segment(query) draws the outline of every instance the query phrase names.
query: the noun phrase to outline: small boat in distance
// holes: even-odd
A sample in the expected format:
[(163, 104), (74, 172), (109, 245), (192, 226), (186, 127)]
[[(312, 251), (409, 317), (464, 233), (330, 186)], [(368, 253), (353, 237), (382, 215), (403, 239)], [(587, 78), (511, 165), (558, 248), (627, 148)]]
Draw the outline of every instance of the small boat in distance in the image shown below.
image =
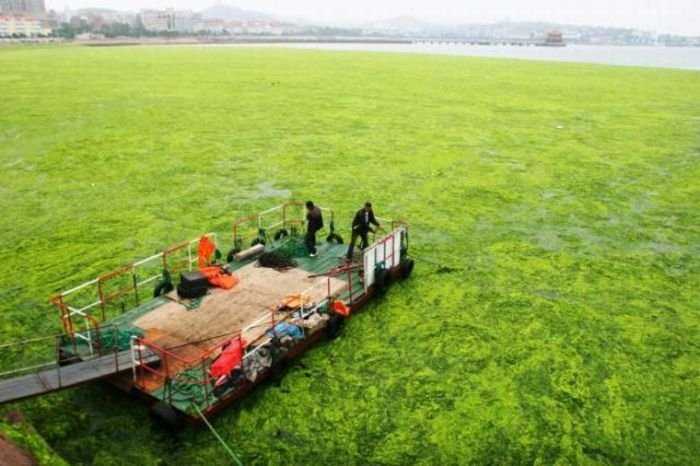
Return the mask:
[(563, 41), (563, 37), (561, 32), (557, 30), (549, 32), (544, 42), (535, 44), (538, 46), (555, 47), (565, 47), (566, 43)]

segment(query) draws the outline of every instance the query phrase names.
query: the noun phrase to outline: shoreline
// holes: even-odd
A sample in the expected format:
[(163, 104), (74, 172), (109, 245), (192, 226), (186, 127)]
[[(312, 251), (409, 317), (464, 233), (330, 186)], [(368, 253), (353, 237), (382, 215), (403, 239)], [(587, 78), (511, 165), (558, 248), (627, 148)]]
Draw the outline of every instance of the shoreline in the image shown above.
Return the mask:
[(517, 47), (529, 47), (534, 46), (550, 48), (580, 47), (601, 48), (609, 47), (639, 49), (698, 50), (700, 46), (683, 46), (619, 44), (583, 44), (575, 43), (547, 44), (540, 41), (512, 39), (490, 39), (468, 38), (461, 39), (449, 38), (412, 38), (374, 37), (355, 37), (333, 36), (326, 37), (310, 36), (194, 36), (190, 37), (123, 37), (82, 39), (46, 38), (16, 38), (0, 37), (0, 45), (34, 45), (41, 44), (103, 46), (116, 45), (185, 45), (208, 44), (343, 44), (375, 44), (398, 45), (433, 46), (447, 45), (459, 46), (500, 47), (506, 46)]
[(700, 72), (700, 47), (690, 47), (607, 45), (588, 45), (568, 44), (564, 47), (540, 46), (535, 43), (514, 43), (508, 42), (484, 43), (465, 41), (434, 41), (373, 37), (300, 37), (238, 36), (240, 37), (123, 38), (83, 40), (43, 39), (0, 39), (0, 47), (25, 46), (44, 46), (59, 45), (97, 48), (147, 46), (260, 47), (278, 47), (329, 51), (398, 53), (424, 55), (471, 57), (526, 60), (548, 62), (588, 64), (656, 69), (670, 69)]

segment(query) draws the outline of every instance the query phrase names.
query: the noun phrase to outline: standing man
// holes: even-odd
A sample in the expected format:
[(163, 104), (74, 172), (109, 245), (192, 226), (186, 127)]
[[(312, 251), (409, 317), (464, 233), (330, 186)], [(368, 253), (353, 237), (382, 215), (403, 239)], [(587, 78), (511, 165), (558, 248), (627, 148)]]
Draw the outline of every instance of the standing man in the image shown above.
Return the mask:
[[(369, 244), (367, 236), (371, 230), (374, 234), (380, 227), (380, 225), (375, 218), (371, 202), (366, 202), (363, 208), (358, 211), (353, 219), (352, 228), (352, 234), (350, 244), (347, 253), (347, 261), (350, 262), (352, 261), (354, 247), (358, 236), (361, 238), (360, 247), (362, 249), (366, 248)], [(372, 231), (371, 224), (375, 225), (377, 228)]]
[(321, 209), (314, 205), (313, 201), (307, 201), (305, 205), (307, 209), (307, 230), (305, 238), (306, 246), (310, 257), (314, 257), (317, 255), (316, 244), (316, 232), (323, 228), (323, 221)]

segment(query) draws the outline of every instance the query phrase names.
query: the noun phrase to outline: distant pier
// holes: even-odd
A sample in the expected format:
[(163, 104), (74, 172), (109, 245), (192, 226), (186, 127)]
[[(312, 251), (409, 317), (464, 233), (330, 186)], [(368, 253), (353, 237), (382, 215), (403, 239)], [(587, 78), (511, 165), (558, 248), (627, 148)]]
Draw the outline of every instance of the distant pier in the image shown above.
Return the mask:
[(460, 45), (481, 46), (530, 46), (543, 45), (542, 40), (526, 39), (505, 39), (483, 38), (422, 38), (412, 40), (412, 44), (417, 45), (451, 45), (456, 46)]
[(566, 45), (562, 42), (554, 42), (549, 40), (527, 39), (461, 38), (412, 38), (380, 37), (306, 36), (204, 36), (202, 37), (140, 37), (98, 38), (69, 40), (57, 38), (48, 38), (0, 39), (0, 45), (27, 44), (70, 43), (92, 46), (154, 45), (184, 45), (207, 44), (271, 44), (364, 44), (387, 45), (457, 46), (510, 46), (515, 47), (546, 46), (561, 47)]

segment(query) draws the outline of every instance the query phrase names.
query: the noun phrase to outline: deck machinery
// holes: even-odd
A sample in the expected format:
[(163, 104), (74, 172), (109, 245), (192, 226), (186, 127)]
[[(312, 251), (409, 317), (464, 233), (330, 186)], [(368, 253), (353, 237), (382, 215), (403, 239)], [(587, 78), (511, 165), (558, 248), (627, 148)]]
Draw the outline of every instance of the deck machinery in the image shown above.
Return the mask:
[[(245, 254), (252, 245), (260, 252), (298, 250), (305, 225), (304, 205), (299, 202), (290, 202), (236, 221), (233, 228), (233, 250), (225, 256), (219, 252), (217, 234), (203, 234), (206, 241), (218, 246), (211, 262), (217, 262), (235, 277), (236, 285), (229, 289), (210, 287), (205, 295), (194, 299), (181, 298), (174, 287), (180, 275), (200, 268), (198, 251), (203, 237), (169, 247), (155, 255), (120, 268), (50, 298), (60, 315), (63, 331), (57, 343), (57, 365), (33, 374), (0, 383), (0, 403), (48, 392), (103, 377), (125, 391), (141, 396), (153, 404), (154, 412), (169, 422), (179, 422), (183, 419), (198, 420), (223, 408), (269, 377), (278, 375), (285, 365), (321, 339), (338, 337), (347, 318), (372, 298), (380, 294), (395, 280), (409, 277), (414, 263), (408, 255), (408, 225), (402, 222), (383, 220), (383, 224), (389, 226), (383, 234), (375, 236), (352, 264), (344, 262), (347, 247), (335, 232), (335, 214), (331, 209), (321, 208), (331, 232), (319, 233), (318, 257), (295, 253), (295, 266), (284, 270), (260, 267), (256, 255)], [(35, 386), (22, 396), (21, 385), (31, 382)], [(3, 383), (14, 395), (3, 398)], [(82, 374), (71, 382), (65, 374)]]

